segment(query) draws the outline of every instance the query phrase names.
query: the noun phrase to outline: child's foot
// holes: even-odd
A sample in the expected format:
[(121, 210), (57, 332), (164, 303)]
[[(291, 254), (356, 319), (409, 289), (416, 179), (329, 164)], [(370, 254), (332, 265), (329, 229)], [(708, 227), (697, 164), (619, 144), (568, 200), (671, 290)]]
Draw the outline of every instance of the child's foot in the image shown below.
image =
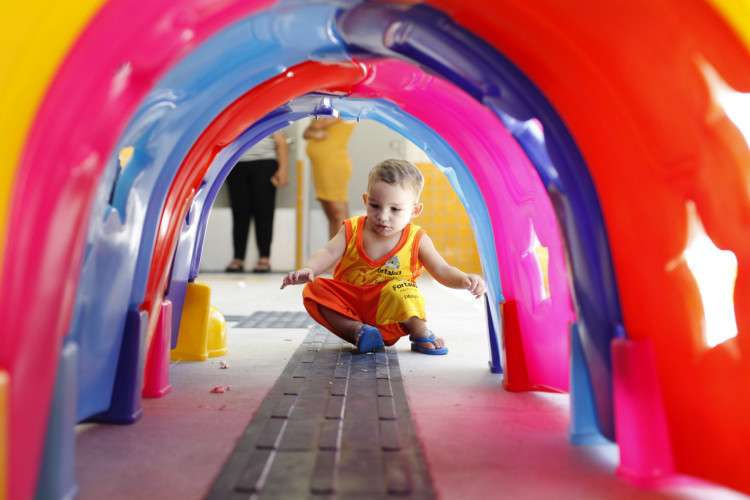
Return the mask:
[(436, 338), (434, 334), (430, 331), (430, 336), (415, 337), (411, 336), (409, 338), (412, 343), (411, 346), (411, 350), (417, 352), (430, 355), (436, 355), (447, 354), (448, 349), (445, 345), (445, 340), (441, 338)]
[(378, 349), (384, 347), (384, 343), (380, 331), (376, 328), (364, 323), (356, 332), (354, 342), (360, 352), (365, 353), (377, 350)]

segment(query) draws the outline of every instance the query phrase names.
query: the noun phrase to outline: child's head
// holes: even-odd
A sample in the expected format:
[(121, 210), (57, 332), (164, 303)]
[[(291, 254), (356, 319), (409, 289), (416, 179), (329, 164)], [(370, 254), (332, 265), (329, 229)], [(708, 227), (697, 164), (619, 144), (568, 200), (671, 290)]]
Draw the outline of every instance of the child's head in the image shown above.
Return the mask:
[(424, 177), (418, 168), (411, 163), (405, 160), (393, 159), (389, 159), (381, 162), (372, 169), (368, 177), (368, 190), (371, 185), (377, 181), (382, 181), (392, 185), (398, 185), (405, 189), (413, 192), (415, 196), (414, 200), (415, 204), (418, 200), (424, 185)]
[(386, 160), (375, 166), (369, 174), (367, 192), (364, 196), (367, 213), (366, 227), (373, 230), (378, 235), (388, 237), (401, 232), (411, 220), (422, 212), (423, 206), (418, 200), (424, 183), (424, 179), (420, 171), (409, 162), (401, 160)]

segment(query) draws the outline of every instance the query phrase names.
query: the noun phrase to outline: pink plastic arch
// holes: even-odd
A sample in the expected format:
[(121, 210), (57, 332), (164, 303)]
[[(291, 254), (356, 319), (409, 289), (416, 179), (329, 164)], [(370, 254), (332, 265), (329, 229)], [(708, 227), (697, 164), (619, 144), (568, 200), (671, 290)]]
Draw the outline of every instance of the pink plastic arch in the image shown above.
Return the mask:
[[(35, 471), (40, 460), (62, 340), (69, 326), (84, 250), (87, 225), (99, 178), (117, 138), (135, 109), (160, 76), (188, 50), (233, 20), (250, 14), (275, 2), (252, 0), (240, 2), (207, 3), (201, 0), (134, 2), (130, 0), (112, 0), (105, 5), (91, 24), (86, 27), (47, 92), (27, 141), (17, 172), (8, 214), (7, 234), (14, 238), (4, 254), (0, 295), (0, 312), (4, 325), (0, 341), (0, 366), (10, 374), (9, 395), (10, 405), (8, 459), (15, 471)], [(9, 498), (32, 498), (36, 477), (9, 476)], [(119, 86), (114, 83), (125, 62), (129, 63), (129, 74)]]
[[(429, 126), (451, 145), (468, 167), (481, 191), (492, 222), (492, 229), (496, 245), (503, 295), (507, 301), (516, 301), (529, 383), (568, 392), (569, 387), (568, 326), (575, 319), (569, 290), (562, 242), (553, 209), (541, 180), (519, 145), (492, 113), (458, 88), (443, 80), (427, 75), (417, 68), (402, 62), (389, 60), (369, 63), (367, 78), (353, 88), (352, 97), (384, 97)], [(549, 252), (549, 276), (550, 296), (545, 299), (540, 264), (534, 252), (533, 231)]]

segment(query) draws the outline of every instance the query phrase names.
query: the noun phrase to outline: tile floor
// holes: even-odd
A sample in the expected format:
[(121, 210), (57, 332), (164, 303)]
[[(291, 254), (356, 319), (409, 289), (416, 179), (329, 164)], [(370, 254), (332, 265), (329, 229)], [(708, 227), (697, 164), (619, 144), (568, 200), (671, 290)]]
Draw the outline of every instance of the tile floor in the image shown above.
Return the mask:
[[(438, 499), (699, 499), (734, 500), (750, 498), (727, 489), (708, 485), (694, 485), (655, 491), (638, 490), (615, 475), (618, 453), (616, 445), (577, 447), (567, 441), (569, 399), (567, 395), (542, 393), (508, 393), (501, 388), (501, 376), (490, 373), (484, 307), (467, 293), (443, 288), (426, 276), (418, 282), (426, 297), (431, 328), (447, 339), (451, 352), (446, 356), (426, 356), (410, 352), (407, 342), (396, 344), (409, 402)], [(252, 329), (230, 328), (228, 335), (229, 354), (203, 362), (173, 362), (170, 368), (171, 392), (163, 398), (143, 400), (144, 414), (138, 423), (126, 426), (82, 424), (76, 427), (76, 476), (79, 500), (179, 499), (190, 500), (204, 498), (244, 430), (307, 332), (307, 328), (287, 329)], [(197, 280), (212, 286), (212, 303), (227, 316), (247, 316), (256, 311), (301, 311), (301, 286), (279, 290), (282, 274), (244, 275), (205, 274)], [(231, 390), (222, 394), (209, 393), (215, 385), (231, 385)], [(220, 358), (230, 366), (221, 370)]]

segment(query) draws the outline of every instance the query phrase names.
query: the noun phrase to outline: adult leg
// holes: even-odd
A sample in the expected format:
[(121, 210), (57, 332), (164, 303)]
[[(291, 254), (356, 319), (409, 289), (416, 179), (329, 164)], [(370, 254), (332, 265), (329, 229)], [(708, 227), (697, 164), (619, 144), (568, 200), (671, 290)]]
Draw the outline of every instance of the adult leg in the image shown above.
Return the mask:
[(274, 160), (261, 160), (254, 162), (253, 168), (251, 188), (252, 217), (255, 223), (256, 244), (259, 252), (259, 261), (255, 271), (270, 271), (270, 250), (273, 234), (273, 224), (275, 211), (276, 187), (269, 181), (278, 168), (278, 162)]
[(226, 181), (228, 189), (232, 214), (233, 260), (231, 267), (242, 267), (245, 256), (251, 213), (251, 208), (248, 190), (249, 188), (247, 174), (248, 176), (249, 167), (246, 162), (239, 162), (232, 170), (229, 174)]
[(349, 217), (348, 212), (348, 201), (338, 201), (320, 200), (322, 206), (329, 223), (329, 238), (333, 238), (339, 230), (342, 223)]

